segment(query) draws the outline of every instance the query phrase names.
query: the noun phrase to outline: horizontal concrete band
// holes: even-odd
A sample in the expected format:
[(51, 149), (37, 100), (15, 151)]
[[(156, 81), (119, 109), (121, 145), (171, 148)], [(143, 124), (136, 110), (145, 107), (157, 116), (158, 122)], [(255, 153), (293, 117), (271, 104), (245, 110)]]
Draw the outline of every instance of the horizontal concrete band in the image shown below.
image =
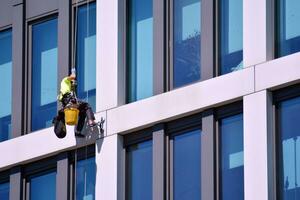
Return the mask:
[[(123, 134), (150, 126), (157, 123), (167, 121), (189, 115), (213, 107), (226, 104), (233, 101), (240, 99), (244, 96), (265, 89), (272, 89), (297, 82), (300, 78), (300, 68), (296, 66), (300, 61), (300, 52), (289, 56), (271, 61), (222, 76), (205, 81), (197, 83), (165, 93), (145, 99), (140, 101), (104, 111), (96, 114), (97, 121), (102, 117), (106, 120), (104, 137), (115, 134)], [(57, 139), (53, 132), (53, 127), (52, 127), (0, 143), (0, 171), (13, 166), (30, 162), (64, 151), (78, 147), (90, 143), (95, 143), (96, 139), (95, 136), (87, 141), (75, 139), (72, 127), (68, 127), (67, 131), (69, 133), (65, 139)]]

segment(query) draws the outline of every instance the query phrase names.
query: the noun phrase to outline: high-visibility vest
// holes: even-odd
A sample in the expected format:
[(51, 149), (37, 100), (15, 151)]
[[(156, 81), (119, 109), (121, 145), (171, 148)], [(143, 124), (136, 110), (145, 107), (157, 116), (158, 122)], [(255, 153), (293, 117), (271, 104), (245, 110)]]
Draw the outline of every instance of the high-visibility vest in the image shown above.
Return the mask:
[(72, 83), (70, 79), (69, 81), (69, 77), (65, 77), (61, 82), (60, 89), (60, 93), (58, 97), (58, 98), (61, 102), (63, 95), (64, 95), (68, 93), (71, 93), (72, 91)]

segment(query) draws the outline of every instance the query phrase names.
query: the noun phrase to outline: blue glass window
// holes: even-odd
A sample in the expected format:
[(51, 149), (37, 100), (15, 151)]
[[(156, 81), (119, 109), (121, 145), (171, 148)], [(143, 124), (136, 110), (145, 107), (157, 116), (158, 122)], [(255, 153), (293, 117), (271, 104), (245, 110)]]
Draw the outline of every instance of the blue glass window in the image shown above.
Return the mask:
[(152, 140), (130, 146), (127, 150), (127, 200), (152, 200)]
[(34, 177), (30, 179), (30, 200), (42, 200), (40, 199), (47, 200), (55, 200), (56, 198), (56, 172), (51, 172), (53, 173), (50, 173), (39, 176)]
[(277, 5), (278, 3), (277, 10), (278, 8), (277, 19), (277, 56), (279, 57), (288, 55), (300, 51), (300, 28), (299, 24), (300, 18), (300, 1), (294, 0), (277, 0)]
[(10, 138), (11, 130), (11, 123), (12, 101), (12, 32), (11, 30), (8, 30), (0, 32), (0, 85), (2, 86), (0, 98), (0, 142), (6, 140)]
[(0, 199), (3, 200), (9, 200), (9, 183), (1, 183), (0, 186)]
[(77, 35), (76, 60), (77, 76), (78, 82), (77, 91), (77, 95), (79, 98), (84, 100), (90, 104), (93, 110), (95, 110), (96, 104), (96, 3), (90, 3), (87, 5), (79, 6), (78, 10)]
[(174, 200), (197, 200), (201, 199), (201, 130), (194, 130), (174, 137), (173, 142), (173, 187), (173, 191)]
[(224, 118), (220, 121), (220, 166), (219, 170), (220, 176), (220, 199), (225, 200), (240, 200), (244, 199), (244, 165), (243, 134), (243, 116), (244, 115), (240, 114)]
[(127, 83), (128, 91), (128, 102), (132, 102), (149, 97), (153, 95), (153, 23), (152, 0), (129, 0), (128, 3), (128, 44), (128, 52), (127, 56), (128, 60), (128, 85)]
[(57, 110), (57, 43), (57, 19), (53, 19), (38, 24), (32, 25), (32, 79), (31, 110), (31, 131), (33, 131), (52, 126), (53, 115), (55, 117)]
[(201, 0), (174, 0), (174, 6), (173, 8), (174, 12), (173, 43), (174, 41), (173, 58), (173, 87), (175, 88), (189, 84), (197, 81), (201, 79), (200, 66), (200, 45), (201, 23)]
[(280, 195), (279, 199), (286, 200), (292, 200), (300, 198), (300, 130), (300, 97), (298, 97), (279, 103), (279, 114), (278, 118), (279, 126), (279, 136), (277, 148), (278, 150), (278, 160), (277, 164), (278, 168), (278, 179)]
[(243, 0), (220, 0), (219, 19), (220, 23), (219, 26), (220, 30), (219, 37), (219, 63), (220, 75), (232, 72), (243, 68)]
[(79, 200), (95, 200), (95, 186), (96, 172), (96, 168), (95, 157), (93, 157), (88, 159), (79, 161), (78, 162), (76, 166), (76, 199)]

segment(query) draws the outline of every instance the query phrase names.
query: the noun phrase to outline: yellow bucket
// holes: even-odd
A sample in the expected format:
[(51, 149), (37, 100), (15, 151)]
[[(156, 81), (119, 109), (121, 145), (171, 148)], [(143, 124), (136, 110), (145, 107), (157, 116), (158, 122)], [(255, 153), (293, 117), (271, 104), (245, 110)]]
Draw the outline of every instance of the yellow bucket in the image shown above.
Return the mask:
[(73, 107), (64, 109), (65, 119), (66, 124), (69, 125), (75, 125), (77, 124), (79, 111), (77, 108), (71, 108)]

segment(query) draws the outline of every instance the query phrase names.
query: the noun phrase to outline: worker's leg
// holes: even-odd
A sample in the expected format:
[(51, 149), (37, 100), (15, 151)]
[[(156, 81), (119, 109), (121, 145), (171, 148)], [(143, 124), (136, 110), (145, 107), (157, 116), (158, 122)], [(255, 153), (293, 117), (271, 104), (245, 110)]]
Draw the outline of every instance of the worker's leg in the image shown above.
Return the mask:
[(78, 134), (81, 134), (82, 129), (83, 129), (86, 117), (86, 114), (84, 110), (82, 110), (78, 109), (80, 110), (79, 115), (78, 123), (77, 124), (75, 128), (75, 135), (81, 136)]
[(79, 101), (78, 100), (79, 109), (80, 111), (84, 111), (86, 115), (88, 122), (89, 125), (93, 125), (96, 124), (94, 120), (95, 120), (95, 117), (91, 107), (90, 106), (87, 102)]

